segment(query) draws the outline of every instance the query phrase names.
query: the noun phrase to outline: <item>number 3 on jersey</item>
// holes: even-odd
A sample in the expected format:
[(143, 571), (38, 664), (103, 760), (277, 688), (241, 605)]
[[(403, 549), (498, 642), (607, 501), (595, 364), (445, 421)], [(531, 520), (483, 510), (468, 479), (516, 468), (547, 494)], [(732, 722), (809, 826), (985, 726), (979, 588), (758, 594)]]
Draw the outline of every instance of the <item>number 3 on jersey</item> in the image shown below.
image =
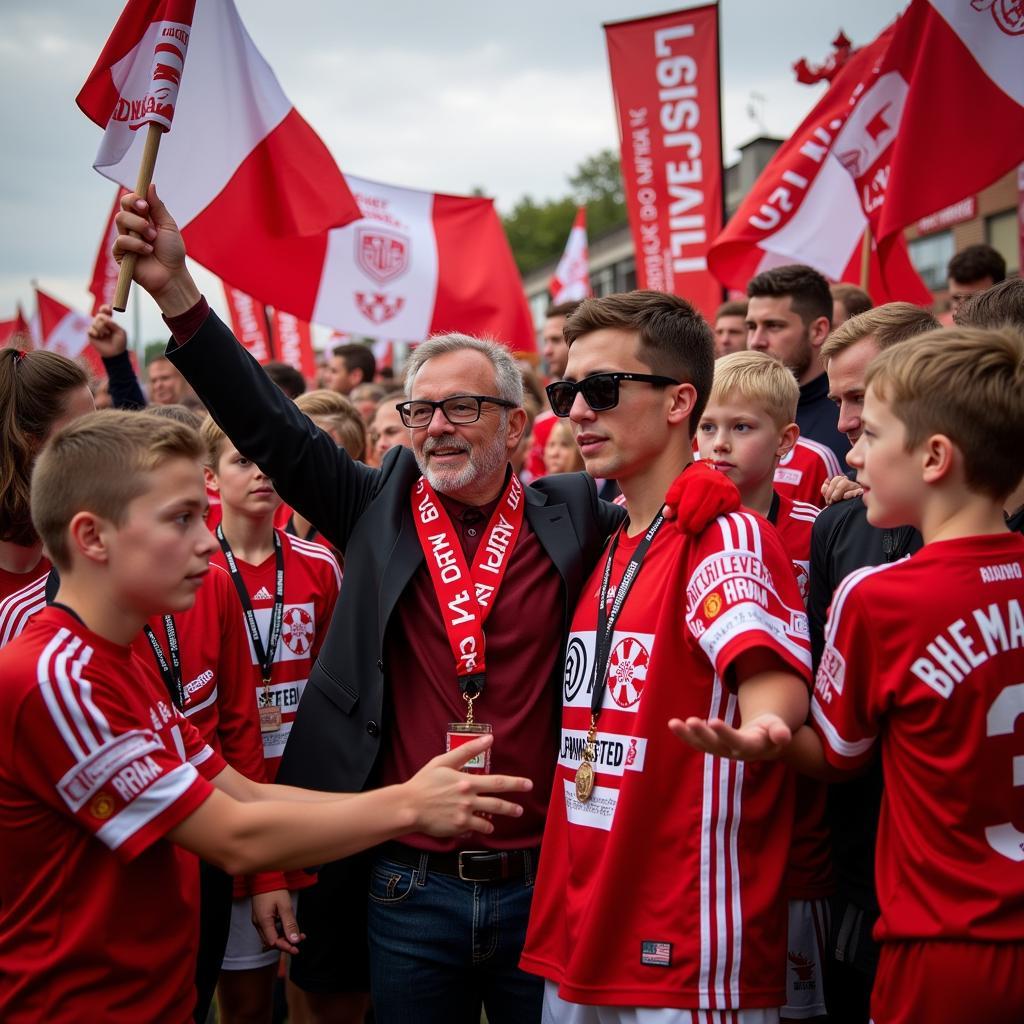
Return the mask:
[[(989, 707), (986, 722), (987, 736), (1011, 735), (1014, 731), (1017, 718), (1024, 713), (1024, 682), (1005, 687)], [(999, 825), (986, 827), (986, 838), (991, 847), (1003, 856), (1015, 861), (1024, 861), (1024, 834), (1011, 823), (1007, 822)], [(1012, 768), (1014, 786), (1024, 786), (1024, 756), (1014, 756)]]

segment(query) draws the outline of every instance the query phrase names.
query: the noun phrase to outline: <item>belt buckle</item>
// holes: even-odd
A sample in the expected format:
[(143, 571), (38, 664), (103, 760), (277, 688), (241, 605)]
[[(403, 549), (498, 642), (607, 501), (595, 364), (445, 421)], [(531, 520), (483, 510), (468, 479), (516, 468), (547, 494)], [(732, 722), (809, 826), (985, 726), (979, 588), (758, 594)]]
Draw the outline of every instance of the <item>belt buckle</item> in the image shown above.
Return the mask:
[(478, 882), (482, 879), (472, 878), (467, 878), (465, 874), (465, 868), (466, 866), (463, 857), (481, 855), (486, 856), (492, 854), (494, 851), (482, 850), (464, 850), (458, 852), (457, 862), (459, 879), (468, 882)]

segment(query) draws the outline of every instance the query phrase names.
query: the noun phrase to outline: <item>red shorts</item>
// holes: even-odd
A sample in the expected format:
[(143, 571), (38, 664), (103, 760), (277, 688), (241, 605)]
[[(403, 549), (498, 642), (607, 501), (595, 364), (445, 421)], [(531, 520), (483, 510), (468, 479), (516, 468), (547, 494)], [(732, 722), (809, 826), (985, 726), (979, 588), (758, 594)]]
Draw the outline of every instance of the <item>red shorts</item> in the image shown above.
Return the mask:
[(883, 942), (871, 1002), (872, 1024), (975, 1024), (1020, 1024), (1024, 1019), (1024, 943), (994, 943), (947, 941), (931, 941), (916, 943)]

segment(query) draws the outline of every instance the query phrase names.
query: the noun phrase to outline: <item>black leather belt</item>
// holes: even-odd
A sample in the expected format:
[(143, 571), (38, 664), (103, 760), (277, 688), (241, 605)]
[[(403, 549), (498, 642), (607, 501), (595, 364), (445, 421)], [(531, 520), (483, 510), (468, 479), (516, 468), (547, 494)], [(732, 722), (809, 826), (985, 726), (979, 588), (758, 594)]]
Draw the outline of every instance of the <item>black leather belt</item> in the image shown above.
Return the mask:
[(424, 854), (427, 858), (427, 871), (456, 877), (467, 882), (490, 882), (519, 879), (536, 872), (539, 855), (539, 847), (504, 851), (480, 850), (466, 850), (439, 852), (422, 851), (398, 842), (388, 842), (377, 849), (380, 857), (410, 866), (418, 867)]

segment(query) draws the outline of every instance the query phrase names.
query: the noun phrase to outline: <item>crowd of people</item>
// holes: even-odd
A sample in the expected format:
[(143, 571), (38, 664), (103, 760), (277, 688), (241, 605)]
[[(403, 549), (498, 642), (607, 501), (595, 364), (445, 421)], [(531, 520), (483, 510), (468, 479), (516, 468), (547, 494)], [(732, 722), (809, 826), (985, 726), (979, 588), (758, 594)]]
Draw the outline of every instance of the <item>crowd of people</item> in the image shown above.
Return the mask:
[(910, 303), (882, 304), (801, 264), (764, 271), (709, 323), (682, 297), (642, 290), (551, 307), (540, 338), (546, 381), (497, 342), (446, 333), (415, 346), (401, 381), (380, 374), (367, 345), (335, 347), (315, 384), (281, 363), (259, 367), (212, 311), (191, 278), (172, 215), (153, 191), (123, 198), (114, 255), (135, 254), (135, 282), (157, 301), (172, 339), (141, 387), (110, 309), (101, 309), (90, 333), (108, 374), (100, 389), (76, 363), (45, 351), (0, 350), (0, 869), (0, 1016), (6, 1021), (194, 1021), (291, 1022), (558, 1024), (1018, 1022), (1024, 1018), (1024, 806), (1017, 725), (1024, 703), (1024, 287), (986, 246), (951, 261), (952, 326)]

